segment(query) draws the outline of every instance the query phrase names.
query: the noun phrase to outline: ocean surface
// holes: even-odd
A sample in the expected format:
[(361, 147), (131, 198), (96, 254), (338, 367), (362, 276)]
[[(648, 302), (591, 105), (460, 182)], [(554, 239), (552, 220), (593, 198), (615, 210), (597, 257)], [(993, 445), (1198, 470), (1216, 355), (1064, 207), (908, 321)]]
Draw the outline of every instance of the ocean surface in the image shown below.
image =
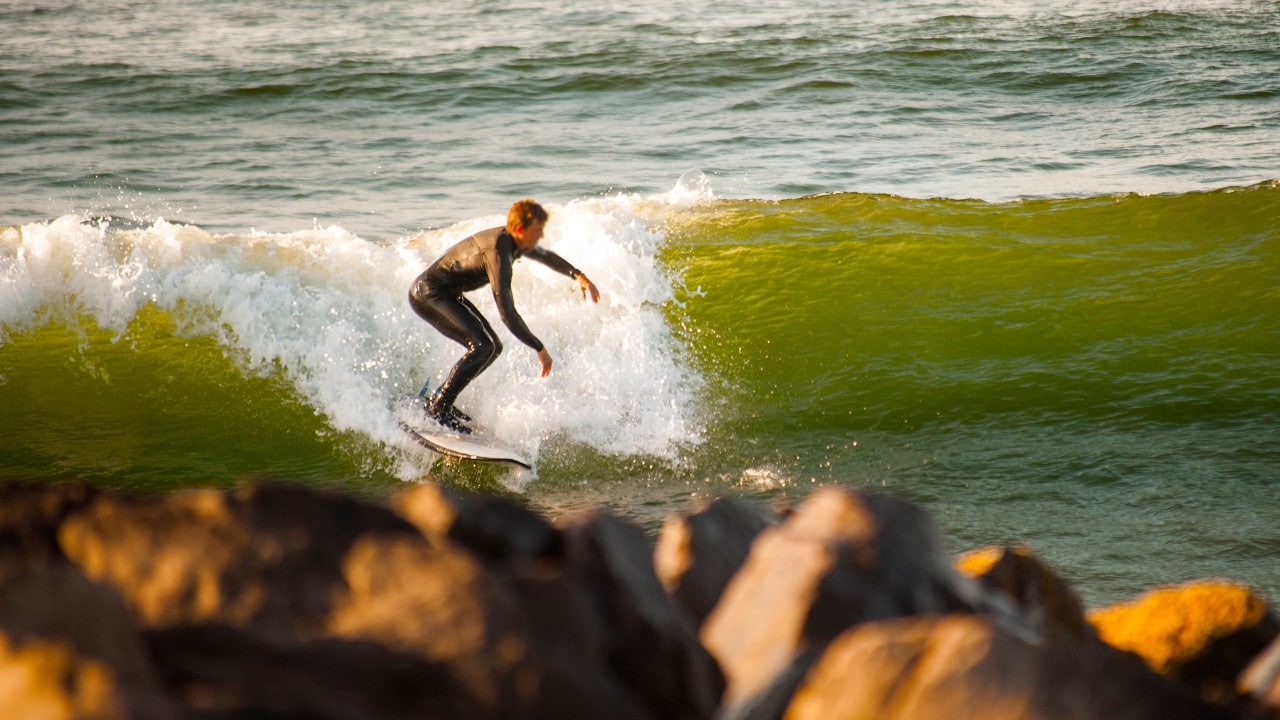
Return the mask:
[[(927, 506), (957, 552), (995, 542), (1027, 543), (1095, 605), (1126, 599), (1152, 586), (1206, 577), (1235, 578), (1280, 603), (1280, 3), (1264, 0), (920, 0), (615, 3), (314, 0), (270, 5), (230, 0), (10, 0), (0, 5), (0, 477), (149, 491), (280, 479), (377, 498), (424, 478), (519, 498), (553, 518), (601, 505), (656, 532), (664, 518), (725, 494), (781, 505), (828, 484), (895, 492)], [(440, 378), (460, 353), (407, 308), (408, 283), (449, 244), (501, 221), (510, 202), (532, 195), (553, 212), (544, 243), (582, 268), (604, 293), (598, 306), (582, 301), (573, 284), (533, 263), (517, 265), (516, 304), (557, 361), (550, 377), (539, 379), (537, 358), (499, 326), (508, 350), (459, 402), (483, 427), (536, 460), (531, 472), (440, 459), (411, 442), (397, 427), (405, 396)], [(472, 297), (498, 323), (491, 296)]]

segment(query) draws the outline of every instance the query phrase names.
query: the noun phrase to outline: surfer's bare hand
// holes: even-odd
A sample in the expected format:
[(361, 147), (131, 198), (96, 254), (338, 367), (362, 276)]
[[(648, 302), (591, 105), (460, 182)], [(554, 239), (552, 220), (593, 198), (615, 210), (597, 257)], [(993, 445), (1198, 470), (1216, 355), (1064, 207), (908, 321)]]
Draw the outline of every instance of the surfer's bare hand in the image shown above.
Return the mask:
[(586, 299), (589, 294), (593, 303), (599, 303), (600, 294), (596, 286), (584, 275), (579, 274), (578, 280), (582, 293), (583, 298)]
[(548, 351), (544, 348), (538, 352), (538, 358), (541, 364), (541, 376), (544, 377), (548, 376), (552, 368), (552, 359)]

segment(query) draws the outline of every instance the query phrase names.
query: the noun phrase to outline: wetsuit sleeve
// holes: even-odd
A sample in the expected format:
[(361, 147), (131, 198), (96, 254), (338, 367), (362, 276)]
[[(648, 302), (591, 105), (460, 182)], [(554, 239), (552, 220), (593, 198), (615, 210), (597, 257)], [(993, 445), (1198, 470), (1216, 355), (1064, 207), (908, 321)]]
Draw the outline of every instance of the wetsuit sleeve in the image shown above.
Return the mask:
[(501, 319), (516, 338), (532, 349), (539, 352), (544, 349), (543, 343), (533, 334), (516, 309), (511, 289), (513, 259), (511, 254), (498, 251), (489, 260), (490, 282), (494, 297)]
[(566, 260), (554, 252), (540, 247), (536, 247), (524, 256), (541, 264), (557, 272), (576, 280), (583, 273)]

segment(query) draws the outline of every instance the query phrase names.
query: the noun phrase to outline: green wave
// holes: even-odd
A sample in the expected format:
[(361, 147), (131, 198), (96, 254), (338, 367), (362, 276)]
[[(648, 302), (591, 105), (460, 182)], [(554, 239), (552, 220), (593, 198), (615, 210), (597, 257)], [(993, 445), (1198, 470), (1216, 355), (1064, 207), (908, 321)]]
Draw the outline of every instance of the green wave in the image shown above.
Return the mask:
[(763, 433), (766, 428), (891, 428), (937, 422), (986, 421), (1001, 416), (1094, 418), (1120, 416), (1159, 423), (1280, 412), (1280, 288), (1280, 189), (1269, 184), (1242, 189), (1168, 196), (1116, 196), (993, 204), (978, 201), (906, 199), (888, 196), (837, 194), (781, 201), (723, 201), (697, 209), (673, 223), (666, 263), (683, 277), (682, 305), (671, 314), (706, 371), (724, 381), (720, 391), (734, 398), (729, 422), (739, 432)]
[(0, 427), (7, 427), (0, 456), (0, 477), (55, 480), (76, 479), (135, 490), (162, 490), (214, 483), (227, 485), (276, 478), (367, 493), (397, 483), (379, 450), (360, 438), (334, 432), (279, 375), (250, 373), (211, 338), (176, 336), (169, 314), (146, 306), (118, 338), (87, 319), (73, 324), (59, 322), (10, 335), (0, 346)]

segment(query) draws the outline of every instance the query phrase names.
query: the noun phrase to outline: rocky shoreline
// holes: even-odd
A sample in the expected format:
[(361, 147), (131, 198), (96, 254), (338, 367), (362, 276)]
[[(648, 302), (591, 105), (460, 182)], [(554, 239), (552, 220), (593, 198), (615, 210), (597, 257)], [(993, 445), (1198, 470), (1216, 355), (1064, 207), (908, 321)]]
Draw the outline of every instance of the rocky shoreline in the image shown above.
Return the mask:
[(1025, 548), (992, 547), (950, 558), (929, 514), (898, 497), (825, 487), (784, 513), (723, 499), (691, 515), (669, 518), (654, 544), (638, 527), (600, 511), (555, 525), (507, 499), (459, 494), (428, 483), (408, 488), (384, 504), (284, 485), (132, 496), (76, 485), (0, 485), (0, 705), (6, 718), (317, 718), (383, 720), (406, 718), (581, 718), (698, 720), (1004, 718), (1280, 718), (1280, 622), (1262, 597), (1230, 581), (1212, 580), (1155, 590), (1135, 600), (1086, 614), (1071, 586)]

